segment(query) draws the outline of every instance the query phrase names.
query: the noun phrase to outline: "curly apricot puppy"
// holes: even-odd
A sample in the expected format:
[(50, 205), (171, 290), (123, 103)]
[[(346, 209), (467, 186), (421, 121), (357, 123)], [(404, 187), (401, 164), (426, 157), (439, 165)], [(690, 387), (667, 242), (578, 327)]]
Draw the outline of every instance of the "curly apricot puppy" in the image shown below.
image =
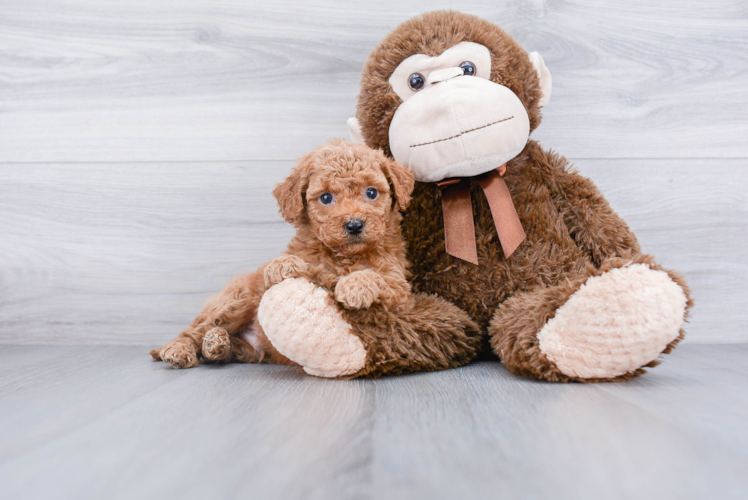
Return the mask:
[[(201, 356), (208, 362), (270, 362), (300, 365), (307, 373), (329, 377), (373, 376), (410, 371), (409, 365), (421, 370), (445, 368), (465, 363), (449, 359), (449, 353), (434, 351), (435, 336), (449, 334), (478, 349), (479, 337), (477, 326), (457, 309), (434, 297), (413, 295), (409, 286), (405, 248), (400, 234), (401, 211), (407, 207), (414, 184), (411, 172), (368, 146), (337, 141), (320, 147), (303, 157), (288, 178), (274, 189), (282, 216), (298, 228), (285, 253), (254, 272), (234, 279), (221, 293), (210, 299), (199, 316), (175, 340), (150, 354), (178, 368), (196, 367)], [(309, 341), (298, 338), (280, 350), (268, 339), (258, 319), (259, 304), (266, 290), (287, 280), (306, 283), (317, 292), (316, 301), (339, 304), (339, 318), (315, 318), (315, 300), (290, 304), (293, 314), (306, 314), (311, 323), (319, 326), (325, 338)], [(303, 357), (307, 349), (303, 342), (329, 343), (324, 363)], [(357, 324), (358, 332), (345, 331), (342, 343), (336, 340), (335, 322)], [(434, 324), (434, 317), (442, 317), (443, 332), (418, 331), (421, 323)]]

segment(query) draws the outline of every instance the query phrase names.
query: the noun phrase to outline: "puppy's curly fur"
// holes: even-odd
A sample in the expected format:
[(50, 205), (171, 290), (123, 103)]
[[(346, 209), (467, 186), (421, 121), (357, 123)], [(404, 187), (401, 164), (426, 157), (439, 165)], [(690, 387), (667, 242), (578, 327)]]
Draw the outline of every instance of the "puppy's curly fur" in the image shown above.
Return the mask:
[[(406, 269), (408, 265), (400, 232), (401, 211), (407, 207), (414, 184), (411, 172), (377, 151), (362, 145), (337, 141), (321, 147), (304, 157), (288, 179), (273, 190), (283, 217), (297, 227), (297, 234), (290, 243), (286, 254), (273, 261), (264, 269), (265, 285), (269, 287), (289, 277), (303, 277), (334, 293), (336, 300), (349, 309), (367, 308), (377, 301), (391, 309), (410, 308), (412, 298)], [(361, 221), (361, 232), (349, 232), (345, 226), (352, 221)]]
[[(303, 157), (288, 178), (273, 190), (283, 217), (298, 229), (285, 253), (254, 272), (235, 278), (221, 293), (209, 299), (199, 316), (176, 338), (161, 348), (150, 351), (153, 359), (166, 361), (178, 369), (197, 366), (201, 357), (209, 362), (268, 362), (294, 364), (271, 345), (257, 321), (257, 310), (263, 294), (268, 288), (288, 278), (302, 277), (329, 291), (338, 303), (356, 317), (356, 311), (372, 308), (375, 319), (371, 324), (381, 323), (383, 315), (396, 322), (417, 323), (416, 317), (424, 313), (432, 318), (435, 311), (444, 309), (437, 298), (421, 297), (415, 302), (409, 285), (405, 250), (400, 231), (401, 211), (407, 207), (414, 184), (413, 176), (409, 171), (384, 155), (363, 145), (336, 141), (320, 147)], [(393, 347), (372, 348), (373, 363), (382, 364), (382, 352), (391, 352)], [(372, 337), (372, 325), (359, 332), (363, 338)], [(352, 231), (345, 227), (352, 221), (360, 221), (360, 226)], [(454, 323), (471, 322), (457, 313)], [(385, 371), (367, 366), (366, 375)], [(412, 334), (406, 344), (419, 342)], [(477, 327), (472, 330), (477, 348)], [(404, 371), (399, 366), (388, 370)], [(402, 359), (403, 355), (396, 353), (395, 358)]]

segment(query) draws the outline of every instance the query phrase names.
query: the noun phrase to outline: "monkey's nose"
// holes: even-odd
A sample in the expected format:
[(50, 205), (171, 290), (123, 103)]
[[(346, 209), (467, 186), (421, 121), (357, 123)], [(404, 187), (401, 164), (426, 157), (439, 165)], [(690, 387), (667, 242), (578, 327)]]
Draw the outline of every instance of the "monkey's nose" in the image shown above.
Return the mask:
[(464, 70), (460, 67), (450, 67), (438, 70), (437, 70), (430, 73), (426, 84), (434, 84), (454, 78), (460, 76), (464, 76)]
[(344, 228), (346, 232), (351, 235), (357, 235), (361, 233), (364, 228), (364, 222), (359, 219), (352, 219), (344, 224)]

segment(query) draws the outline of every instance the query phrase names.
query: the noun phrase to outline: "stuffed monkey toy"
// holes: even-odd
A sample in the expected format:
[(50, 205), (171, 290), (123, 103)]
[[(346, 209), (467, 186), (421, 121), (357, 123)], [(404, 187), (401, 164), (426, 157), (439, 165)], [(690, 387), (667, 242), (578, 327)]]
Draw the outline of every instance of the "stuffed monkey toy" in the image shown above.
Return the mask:
[[(641, 374), (683, 338), (682, 325), (693, 302), (682, 276), (659, 266), (651, 256), (642, 253), (633, 233), (591, 182), (574, 171), (566, 159), (528, 138), (541, 122), (541, 109), (550, 102), (551, 76), (539, 54), (528, 54), (514, 39), (497, 26), (477, 17), (452, 11), (437, 11), (415, 17), (398, 26), (377, 45), (364, 66), (355, 119), (348, 120), (352, 136), (412, 169), (417, 183), (402, 226), (415, 292), (435, 294), (458, 307), (479, 325), (485, 343), (511, 373), (554, 382), (624, 381)], [(453, 343), (454, 331), (442, 338), (439, 325), (420, 324), (420, 330), (428, 332), (429, 350), (440, 365), (421, 358), (410, 365), (407, 351), (391, 352), (386, 333), (350, 320), (348, 335), (366, 339), (367, 359), (346, 376), (386, 374), (376, 369), (399, 357), (398, 372), (434, 369), (466, 363), (477, 355), (474, 345)], [(281, 328), (278, 316), (307, 292), (295, 280), (274, 285), (264, 296), (257, 316), (269, 340), (282, 352), (290, 340), (301, 343), (315, 326), (307, 315), (300, 321), (284, 316)], [(314, 311), (321, 321), (341, 313), (330, 303)], [(314, 358), (326, 362), (323, 346)]]

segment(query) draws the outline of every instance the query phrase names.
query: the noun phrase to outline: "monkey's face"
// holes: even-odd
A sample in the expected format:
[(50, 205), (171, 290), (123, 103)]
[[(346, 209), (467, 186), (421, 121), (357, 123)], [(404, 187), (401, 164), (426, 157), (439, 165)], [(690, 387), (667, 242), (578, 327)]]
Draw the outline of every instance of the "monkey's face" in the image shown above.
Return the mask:
[(550, 98), (551, 77), (538, 53), (529, 54), (497, 26), (479, 18), (451, 11), (442, 11), (424, 14), (404, 23), (384, 39), (371, 55), (364, 69), (357, 113), (362, 137), (372, 147), (381, 148), (400, 163), (409, 167), (418, 181), (433, 182), (452, 177), (474, 176), (495, 169), (520, 154), (541, 117), (539, 110)]
[(520, 99), (507, 87), (491, 81), (491, 59), (489, 50), (481, 44), (463, 42), (434, 57), (418, 54), (405, 59), (393, 73), (389, 81), (393, 89), (404, 102), (397, 109), (389, 128), (390, 149), (395, 159), (412, 170), (416, 179), (423, 182), (434, 182), (450, 177), (478, 175), (496, 168), (520, 153), (526, 144), (530, 133), (529, 117)]

